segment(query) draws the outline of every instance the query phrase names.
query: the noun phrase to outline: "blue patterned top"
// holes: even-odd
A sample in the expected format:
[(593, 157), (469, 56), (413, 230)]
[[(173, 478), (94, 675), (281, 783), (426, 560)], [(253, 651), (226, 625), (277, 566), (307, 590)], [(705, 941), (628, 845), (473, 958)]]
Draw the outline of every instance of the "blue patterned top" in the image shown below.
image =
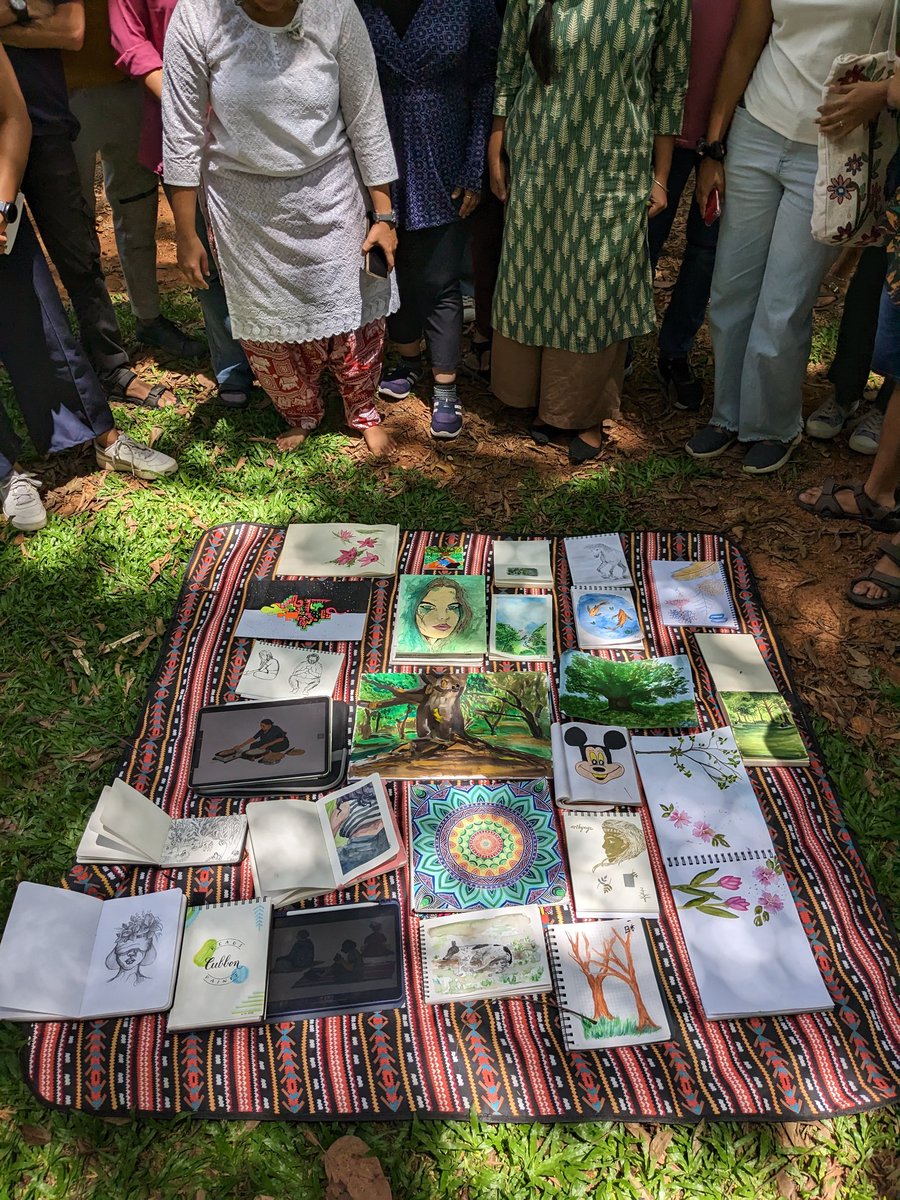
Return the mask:
[(486, 146), (492, 120), (493, 92), (500, 27), (494, 0), (422, 0), (404, 35), (400, 38), (386, 13), (370, 0), (358, 0), (375, 52), (386, 113), (399, 169), (399, 182), (393, 185), (394, 203), (402, 226), (409, 229), (433, 228), (456, 220), (458, 206), (450, 197), (457, 186), (484, 191)]

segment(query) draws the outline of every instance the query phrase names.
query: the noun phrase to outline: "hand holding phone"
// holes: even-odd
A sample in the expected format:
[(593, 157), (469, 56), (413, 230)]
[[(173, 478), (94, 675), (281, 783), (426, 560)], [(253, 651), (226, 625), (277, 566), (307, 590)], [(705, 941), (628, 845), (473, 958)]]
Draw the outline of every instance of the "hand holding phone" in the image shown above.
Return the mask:
[(704, 214), (704, 224), (711, 227), (721, 216), (721, 198), (718, 188), (713, 188), (709, 193)]
[(375, 243), (366, 253), (364, 259), (364, 274), (371, 277), (381, 279), (387, 279), (390, 271), (386, 254), (383, 248)]

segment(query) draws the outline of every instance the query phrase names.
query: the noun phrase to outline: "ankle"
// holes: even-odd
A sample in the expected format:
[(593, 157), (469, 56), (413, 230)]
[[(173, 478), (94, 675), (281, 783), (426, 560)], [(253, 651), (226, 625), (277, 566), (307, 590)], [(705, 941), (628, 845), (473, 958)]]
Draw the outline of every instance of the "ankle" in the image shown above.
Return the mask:
[(457, 385), (455, 381), (451, 383), (441, 383), (435, 382), (433, 386), (433, 400), (438, 401), (438, 400), (456, 402), (458, 399)]

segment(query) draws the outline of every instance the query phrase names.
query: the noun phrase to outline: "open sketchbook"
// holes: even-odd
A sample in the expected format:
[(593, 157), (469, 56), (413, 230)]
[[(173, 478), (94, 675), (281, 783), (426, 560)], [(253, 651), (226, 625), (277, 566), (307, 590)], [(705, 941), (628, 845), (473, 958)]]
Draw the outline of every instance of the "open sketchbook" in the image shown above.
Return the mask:
[(313, 802), (284, 800), (255, 803), (248, 806), (248, 850), (257, 895), (268, 897), (277, 908), (326, 893), (366, 878), (386, 872), (406, 861), (406, 855), (379, 775), (373, 775)]
[(0, 945), (0, 1019), (35, 1021), (91, 1019), (165, 1011), (171, 1005), (186, 904), (185, 894), (176, 889), (103, 901), (87, 894), (23, 881), (18, 887)]
[(626, 812), (597, 813), (565, 810), (562, 814), (569, 868), (569, 879), (577, 917), (582, 918), (601, 917), (658, 916), (659, 906), (640, 813)]
[(235, 633), (241, 637), (308, 642), (360, 642), (364, 635), (372, 584), (366, 580), (269, 580), (262, 584), (251, 585), (245, 608), (241, 611)]
[(192, 866), (235, 863), (241, 859), (247, 827), (247, 816), (192, 817), (173, 819), (148, 798), (117, 777), (111, 785), (103, 788), (79, 844), (76, 861), (82, 863), (153, 865), (165, 867)]
[(170, 1031), (253, 1023), (261, 1020), (265, 1009), (268, 949), (272, 907), (268, 900), (252, 900), (190, 907), (187, 911), (174, 1001), (166, 1023)]
[(553, 751), (553, 774), (555, 801), (561, 807), (581, 808), (641, 805), (641, 796), (627, 729), (623, 727), (598, 725), (579, 722), (551, 724), (551, 740)]
[(511, 588), (548, 587), (553, 583), (549, 541), (544, 539), (531, 541), (499, 540), (493, 540), (493, 582), (496, 587)]
[(567, 1051), (606, 1049), (664, 1041), (670, 1038), (669, 1022), (650, 954), (644, 922), (637, 920), (606, 921), (549, 926), (547, 930), (551, 963), (565, 1044)]
[(292, 524), (287, 527), (284, 543), (275, 571), (275, 576), (374, 577), (379, 578), (393, 575), (396, 570), (399, 545), (399, 526), (360, 525), (347, 522), (327, 524)]
[(724, 728), (676, 737), (632, 737), (632, 746), (687, 947), (703, 1010), (710, 1019), (798, 1013), (832, 1008), (833, 1004), (814, 957), (750, 781), (730, 729)]
[(749, 766), (795, 766), (808, 764), (809, 756), (787, 702), (782, 696), (762, 656), (755, 637), (751, 634), (723, 633), (696, 633), (695, 638), (714, 682), (719, 700), (728, 719), (743, 760)]
[(699, 626), (737, 628), (738, 622), (723, 566), (719, 561), (685, 561), (651, 560), (650, 570), (664, 625), (672, 627), (683, 626), (694, 627)]
[(251, 699), (294, 699), (315, 696), (332, 696), (344, 659), (343, 653), (329, 653), (310, 647), (287, 647), (264, 641), (254, 641), (248, 654), (245, 667), (235, 690), (241, 696)]
[(430, 1004), (498, 998), (551, 991), (552, 986), (539, 907), (522, 906), (495, 911), (426, 918), (420, 922), (421, 952), (425, 1002)]
[(573, 584), (609, 587), (631, 587), (634, 583), (619, 534), (613, 533), (564, 538), (564, 542), (570, 574)]

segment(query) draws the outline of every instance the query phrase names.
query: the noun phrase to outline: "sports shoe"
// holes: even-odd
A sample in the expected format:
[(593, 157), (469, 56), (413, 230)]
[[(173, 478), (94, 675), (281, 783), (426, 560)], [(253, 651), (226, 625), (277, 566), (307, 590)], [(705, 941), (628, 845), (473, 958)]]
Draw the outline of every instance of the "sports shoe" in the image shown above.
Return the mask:
[(855, 402), (849, 410), (845, 410), (832, 395), (807, 418), (805, 428), (807, 435), (818, 439), (827, 440), (835, 438), (842, 430), (846, 422), (856, 411), (859, 406), (859, 401)]
[(38, 492), (42, 484), (37, 477), (28, 472), (14, 470), (0, 482), (0, 495), (2, 499), (3, 514), (14, 528), (27, 532), (37, 531), (47, 524), (47, 514)]
[(398, 401), (407, 398), (415, 385), (422, 377), (422, 371), (413, 369), (402, 363), (399, 367), (389, 374), (383, 377), (378, 388), (378, 394), (387, 400)]
[(657, 361), (657, 376), (662, 384), (666, 394), (676, 409), (683, 411), (698, 411), (704, 399), (702, 383), (696, 376), (687, 358), (667, 359), (660, 355)]
[(880, 408), (872, 407), (859, 421), (850, 436), (848, 444), (851, 450), (864, 455), (875, 455), (878, 451), (884, 418), (884, 413)]
[(743, 459), (742, 468), (745, 472), (754, 475), (762, 475), (776, 472), (788, 462), (795, 448), (800, 444), (802, 436), (798, 434), (795, 438), (787, 442), (768, 440), (759, 441), (751, 445)]
[(137, 442), (128, 435), (121, 432), (117, 439), (106, 448), (94, 442), (97, 463), (101, 468), (128, 473), (140, 479), (151, 480), (174, 474), (177, 470), (177, 462), (172, 458), (146, 445)]
[(193, 338), (167, 317), (161, 315), (152, 321), (137, 321), (135, 338), (141, 344), (165, 351), (176, 357), (186, 359), (197, 359), (209, 356), (208, 342)]
[(458, 400), (435, 397), (432, 403), (431, 436), (438, 439), (448, 440), (456, 438), (460, 433), (463, 425), (462, 406)]
[(729, 449), (737, 440), (737, 434), (720, 426), (707, 425), (696, 432), (685, 445), (686, 452), (691, 456), (697, 459), (709, 459), (717, 457)]

